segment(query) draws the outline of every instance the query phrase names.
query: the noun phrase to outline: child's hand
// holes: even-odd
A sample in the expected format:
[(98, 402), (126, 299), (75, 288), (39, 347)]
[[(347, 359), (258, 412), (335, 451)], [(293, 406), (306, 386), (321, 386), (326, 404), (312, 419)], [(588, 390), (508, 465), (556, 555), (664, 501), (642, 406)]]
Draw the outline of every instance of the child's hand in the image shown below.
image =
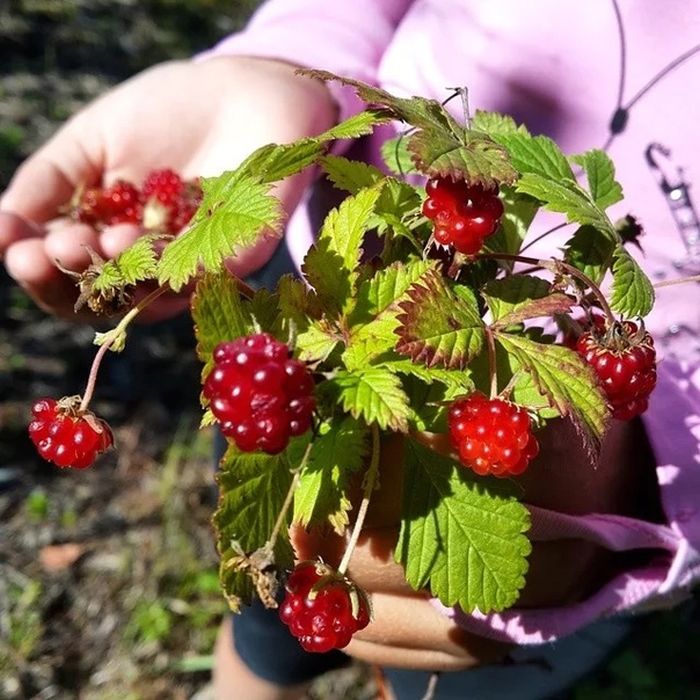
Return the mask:
[[(59, 208), (68, 202), (78, 186), (123, 178), (138, 183), (154, 168), (172, 167), (187, 177), (214, 175), (234, 167), (254, 149), (268, 142), (287, 142), (322, 131), (333, 124), (336, 110), (323, 84), (294, 75), (294, 67), (273, 61), (223, 56), (200, 62), (176, 62), (159, 65), (125, 82), (79, 112), (54, 137), (20, 167), (0, 201), (0, 252), (9, 273), (44, 309), (69, 316), (77, 293), (72, 281), (53, 265), (57, 258), (65, 268), (80, 271), (91, 262), (83, 245), (88, 245), (104, 257), (113, 257), (140, 236), (136, 226), (126, 224), (110, 227), (101, 232), (59, 216)], [(265, 264), (277, 243), (269, 238), (236, 259), (233, 270), (242, 277)], [(282, 183), (276, 193), (289, 212), (296, 206), (310, 175), (302, 175)], [(163, 317), (182, 309), (187, 300), (163, 297), (153, 314)]]
[[(432, 670), (457, 670), (496, 661), (508, 652), (509, 646), (467, 633), (437, 611), (429, 601), (429, 592), (414, 592), (405, 580), (402, 568), (393, 562), (393, 549), (397, 541), (402, 479), (402, 441), (398, 438), (384, 444), (379, 476), (380, 488), (373, 496), (365, 528), (352, 557), (348, 573), (371, 597), (374, 616), (368, 627), (356, 633), (345, 652), (362, 660), (381, 665)], [(614, 421), (606, 437), (600, 464), (595, 470), (581, 449), (573, 428), (568, 421), (556, 420), (536, 434), (541, 446), (540, 455), (518, 481), (524, 489), (526, 503), (570, 514), (613, 513), (655, 519), (658, 506), (655, 500), (653, 465), (644, 449), (646, 442), (639, 423)], [(610, 572), (613, 554), (592, 543), (581, 540), (552, 539), (534, 542), (526, 586), (514, 607), (558, 607), (587, 597), (603, 584)], [(329, 563), (338, 564), (345, 544), (338, 538), (315, 532), (309, 534), (297, 527), (292, 533), (298, 559), (311, 559), (320, 554)], [(449, 444), (443, 435), (418, 437), (438, 451), (449, 451)]]

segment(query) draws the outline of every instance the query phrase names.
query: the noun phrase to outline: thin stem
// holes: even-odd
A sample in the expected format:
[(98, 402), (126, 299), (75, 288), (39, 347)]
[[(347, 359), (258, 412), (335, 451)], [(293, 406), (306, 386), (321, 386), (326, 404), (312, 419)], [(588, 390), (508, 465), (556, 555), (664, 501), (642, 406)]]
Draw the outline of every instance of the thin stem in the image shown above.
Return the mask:
[(531, 247), (537, 243), (541, 240), (553, 233), (571, 224), (565, 222), (543, 232), (533, 239), (520, 249), (521, 253)]
[(496, 352), (494, 335), (490, 327), (486, 327), (486, 332), (488, 356), (488, 364), (490, 380), (490, 398), (493, 399), (497, 396), (498, 392), (497, 372), (496, 361)]
[(370, 500), (375, 484), (379, 466), (380, 441), (378, 428), (375, 423), (372, 427), (372, 451), (370, 465), (366, 477), (362, 501), (360, 505), (351, 536), (341, 562), (338, 568), (338, 573), (344, 575), (348, 567), (353, 552), (356, 546), (367, 512)]
[(440, 673), (438, 672), (433, 672), (430, 677), (426, 691), (423, 696), (422, 700), (434, 700), (438, 679), (439, 681)]
[(691, 276), (662, 281), (654, 284), (653, 283), (653, 287), (657, 289), (660, 288), (678, 285), (687, 283), (696, 282), (700, 282), (700, 275)]
[(294, 475), (281, 510), (274, 525), (272, 532), (265, 545), (268, 549), (273, 549), (280, 531), (286, 520), (287, 513), (292, 503), (294, 494), (299, 482), (301, 474), (306, 465), (313, 446), (313, 442), (309, 442), (299, 465), (294, 471)]
[(168, 287), (161, 286), (146, 296), (132, 309), (123, 317), (116, 327), (107, 333), (103, 342), (94, 357), (79, 409), (80, 414), (86, 412), (88, 408), (93, 395), (100, 366), (103, 359), (106, 353), (135, 317), (160, 296), (167, 291)]
[(593, 280), (575, 267), (561, 260), (545, 260), (526, 256), (497, 253), (482, 253), (477, 257), (492, 259), (498, 259), (524, 263), (539, 266), (550, 271), (557, 272), (559, 268), (580, 281), (589, 288), (602, 308), (610, 323), (615, 323), (616, 319), (605, 297)]

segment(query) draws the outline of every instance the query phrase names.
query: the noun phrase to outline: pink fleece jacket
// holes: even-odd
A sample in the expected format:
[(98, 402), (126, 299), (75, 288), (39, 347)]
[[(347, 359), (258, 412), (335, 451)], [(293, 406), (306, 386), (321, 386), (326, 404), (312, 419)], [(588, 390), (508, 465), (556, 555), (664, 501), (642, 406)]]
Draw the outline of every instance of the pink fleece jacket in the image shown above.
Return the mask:
[[(402, 95), (418, 94), (444, 100), (447, 86), (468, 85), (472, 107), (510, 113), (536, 133), (547, 133), (570, 153), (603, 146), (617, 102), (620, 76), (620, 45), (612, 2), (566, 3), (555, 0), (489, 0), (355, 0), (346, 3), (323, 0), (270, 0), (256, 13), (246, 30), (221, 42), (207, 56), (232, 54), (267, 57), (356, 77)], [(436, 607), (472, 632), (521, 644), (536, 644), (564, 636), (603, 616), (670, 606), (685, 598), (700, 575), (700, 289), (693, 284), (660, 289), (656, 306), (647, 323), (660, 348), (659, 381), (644, 421), (656, 457), (659, 489), (667, 523), (661, 526), (607, 513), (576, 517), (532, 507), (532, 539), (583, 538), (617, 551), (653, 548), (656, 553), (647, 564), (619, 575), (586, 601), (554, 609), (512, 609), (500, 614), (467, 613), (435, 603)], [(608, 148), (625, 189), (625, 201), (612, 211), (613, 216), (633, 212), (643, 222), (645, 255), (637, 257), (654, 281), (700, 272), (700, 230), (678, 228), (659, 186), (660, 170), (651, 170), (644, 156), (650, 142), (669, 148), (674, 165), (662, 164), (671, 181), (680, 166), (688, 183), (700, 183), (700, 102), (695, 91), (700, 82), (700, 56), (697, 52), (664, 77), (631, 107), (627, 127)], [(627, 47), (627, 74), (621, 97), (623, 106), (666, 65), (697, 44), (700, 33), (700, 6), (696, 3), (619, 0)], [(299, 262), (313, 238), (302, 206), (290, 220), (287, 237), (293, 257)], [(351, 90), (332, 87), (343, 119), (361, 108)], [(532, 251), (547, 256), (571, 234), (567, 231), (562, 238), (549, 237)]]

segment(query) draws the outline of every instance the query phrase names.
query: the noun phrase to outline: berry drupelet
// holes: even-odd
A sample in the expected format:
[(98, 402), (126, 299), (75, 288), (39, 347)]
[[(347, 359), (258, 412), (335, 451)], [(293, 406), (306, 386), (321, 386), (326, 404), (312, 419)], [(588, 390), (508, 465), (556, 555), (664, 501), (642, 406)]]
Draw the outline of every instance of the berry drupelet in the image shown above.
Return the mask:
[(74, 397), (57, 402), (54, 398), (44, 398), (35, 402), (32, 408), (32, 420), (29, 425), (29, 436), (42, 457), (60, 467), (83, 469), (92, 465), (98, 455), (113, 446), (113, 436), (108, 424), (87, 411), (81, 412), (77, 407), (78, 403)]
[(458, 452), (461, 462), (479, 475), (491, 475), (499, 477), (507, 477), (523, 473), (540, 450), (536, 438), (532, 435), (530, 418), (524, 409), (516, 405), (498, 398), (490, 399), (480, 392), (475, 392), (467, 397), (455, 400), (450, 407), (448, 414), (448, 426), (453, 445)]
[(204, 384), (203, 393), (210, 402), (211, 410), (220, 423), (223, 433), (234, 440), (239, 449), (246, 452), (260, 450), (274, 455), (285, 449), (291, 437), (303, 434), (310, 428), (315, 407), (313, 378), (303, 363), (290, 357), (289, 347), (265, 332), (218, 344), (213, 353), (214, 365)]
[(485, 239), (497, 230), (503, 211), (503, 205), (498, 196), (498, 190), (485, 189), (479, 185), (468, 185), (463, 181), (456, 182), (448, 178), (433, 178), (426, 183), (426, 192), (428, 196), (423, 205), (423, 214), (434, 223), (434, 238), (440, 244), (453, 246), (457, 251), (466, 255), (473, 255), (479, 252)]
[(280, 607), (280, 617), (305, 650), (311, 652), (327, 652), (333, 649), (341, 649), (348, 645), (354, 633), (366, 627), (370, 622), (369, 604), (364, 594), (350, 579), (335, 572), (324, 564), (311, 562), (301, 562), (292, 572), (286, 584), (286, 595)]

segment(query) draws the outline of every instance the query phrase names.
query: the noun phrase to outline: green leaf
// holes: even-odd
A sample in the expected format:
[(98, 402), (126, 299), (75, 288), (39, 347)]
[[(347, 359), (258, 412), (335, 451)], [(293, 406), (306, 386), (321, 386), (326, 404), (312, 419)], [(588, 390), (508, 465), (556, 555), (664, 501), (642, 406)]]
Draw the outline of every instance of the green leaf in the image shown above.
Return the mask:
[(322, 306), (315, 292), (306, 285), (304, 281), (291, 274), (286, 274), (278, 279), (277, 289), (279, 309), (285, 318), (292, 321), (299, 332), (305, 330), (309, 324), (309, 319), (319, 319), (322, 315)]
[(329, 179), (339, 189), (355, 194), (361, 189), (370, 188), (386, 177), (378, 168), (360, 161), (356, 161), (334, 155), (328, 155), (320, 159), (320, 164)]
[(337, 533), (342, 535), (349, 523), (347, 512), (351, 509), (351, 504), (347, 496), (350, 476), (362, 466), (366, 447), (367, 430), (351, 417), (345, 417), (339, 421), (321, 424), (318, 434), (313, 443), (307, 464), (301, 475), (300, 482), (295, 492), (293, 521), (305, 527), (322, 523), (328, 521)]
[(342, 340), (337, 330), (329, 323), (323, 319), (321, 320), (312, 322), (306, 329), (297, 336), (296, 342), (296, 346), (298, 350), (298, 358), (305, 362), (324, 361), (329, 357), (336, 347)]
[(357, 94), (364, 102), (385, 108), (381, 114), (400, 120), (417, 127), (424, 128), (436, 128), (440, 130), (459, 130), (460, 126), (438, 101), (419, 97), (399, 98), (381, 89), (353, 79), (341, 77), (327, 71), (317, 70), (299, 70), (301, 74), (324, 81), (336, 81), (344, 85), (355, 88)]
[(438, 272), (433, 271), (424, 276), (407, 291), (408, 299), (399, 304), (402, 313), (397, 317), (401, 325), (396, 332), (399, 338), (396, 348), (398, 352), (428, 366), (440, 365), (447, 368), (464, 368), (470, 360), (480, 352), (484, 338), (484, 328), (475, 298), (463, 286), (451, 290)]
[(496, 234), (487, 238), (485, 242), (485, 249), (490, 252), (499, 252), (509, 254), (517, 254), (520, 249), (539, 207), (538, 202), (530, 197), (518, 195), (511, 188), (503, 187), (502, 190), (504, 194), (503, 198), (505, 209), (500, 226)]
[(605, 399), (598, 388), (596, 377), (591, 367), (575, 352), (563, 346), (536, 342), (523, 335), (508, 334), (499, 332), (496, 337), (505, 351), (513, 355), (520, 366), (532, 376), (539, 391), (558, 412), (562, 416), (569, 416), (584, 440), (584, 446), (590, 454), (598, 450), (607, 425), (609, 417)]
[[(232, 546), (232, 541), (236, 541), (245, 552), (251, 552), (263, 546), (272, 532), (276, 520), (281, 510), (292, 479), (289, 457), (288, 450), (278, 455), (270, 455), (259, 453), (239, 453), (235, 447), (229, 447), (221, 462), (217, 478), (219, 489), (219, 504), (212, 521), (215, 529), (217, 548), (221, 558), (220, 569), (221, 584), (228, 601), (234, 611), (238, 610), (241, 603), (248, 603), (252, 600), (253, 590), (250, 580), (245, 574), (234, 570), (230, 563), (239, 553)], [(290, 568), (293, 562), (293, 556), (286, 528), (282, 528), (274, 549), (276, 565), (283, 569)]]
[(614, 253), (612, 296), (610, 302), (613, 310), (627, 317), (646, 316), (653, 308), (655, 297), (654, 289), (649, 279), (635, 260), (623, 247), (618, 246)]
[(458, 134), (432, 129), (423, 129), (408, 137), (408, 148), (419, 171), (431, 177), (450, 177), (480, 184), (486, 188), (493, 187), (501, 183), (510, 184), (516, 180), (517, 174), (511, 164), (506, 150), (486, 135), (478, 132), (463, 130)]
[(383, 362), (381, 367), (388, 369), (394, 373), (416, 377), (427, 384), (438, 382), (444, 385), (449, 391), (455, 395), (472, 391), (474, 387), (469, 370), (453, 370), (434, 367), (429, 368), (424, 365), (417, 364), (407, 359)]
[(352, 139), (371, 134), (375, 126), (390, 121), (390, 117), (384, 112), (380, 110), (369, 109), (352, 116), (314, 138), (321, 140), (333, 140)]
[(358, 298), (355, 311), (350, 318), (351, 323), (360, 322), (377, 315), (393, 304), (403, 299), (408, 289), (431, 269), (435, 269), (435, 263), (421, 258), (417, 258), (404, 262), (396, 262), (379, 271), (371, 278), (360, 285), (358, 292)]
[(225, 172), (221, 176), (203, 179), (204, 200), (186, 232), (169, 244), (165, 249), (159, 263), (158, 278), (160, 284), (167, 283), (177, 292), (196, 272), (200, 264), (206, 271), (215, 271), (220, 267), (226, 257), (234, 255), (241, 249), (254, 245), (266, 232), (279, 234), (281, 230), (282, 214), (280, 202), (269, 194), (269, 185), (260, 183), (247, 176), (240, 176), (235, 172)]
[(267, 332), (279, 337), (283, 337), (283, 333), (287, 330), (284, 326), (283, 320), (280, 316), (280, 306), (278, 294), (270, 292), (267, 288), (262, 287), (256, 290), (252, 298), (247, 304), (252, 319), (263, 332)]
[(191, 308), (197, 345), (197, 355), (204, 364), (202, 376), (206, 376), (213, 365), (212, 353), (218, 343), (241, 337), (253, 332), (253, 321), (248, 308), (243, 303), (235, 280), (226, 272), (207, 274), (199, 280), (191, 301)]
[(416, 172), (410, 153), (407, 147), (407, 140), (404, 134), (400, 134), (393, 138), (384, 141), (381, 147), (381, 152), (382, 158), (388, 169), (395, 174), (402, 177), (409, 174)]
[(102, 292), (154, 278), (157, 270), (157, 256), (153, 243), (166, 237), (161, 234), (148, 234), (142, 236), (133, 244), (112, 260), (105, 262), (99, 275), (95, 278), (93, 285), (95, 290)]
[(612, 263), (616, 244), (608, 236), (592, 226), (581, 226), (567, 242), (564, 249), (564, 260), (583, 272), (597, 284), (601, 283)]
[(615, 179), (615, 170), (613, 162), (605, 152), (597, 149), (592, 149), (580, 155), (573, 156), (572, 160), (584, 168), (592, 198), (600, 208), (604, 209), (624, 199), (621, 186)]
[(386, 369), (372, 367), (359, 371), (341, 371), (326, 382), (338, 391), (338, 401), (341, 402), (344, 410), (357, 418), (363, 418), (367, 424), (375, 423), (384, 430), (388, 429), (398, 432), (406, 432), (408, 428), (408, 420), (410, 409), (407, 396), (402, 388), (399, 378)]
[(495, 320), (494, 327), (505, 327), (518, 324), (527, 319), (549, 316), (559, 313), (568, 313), (576, 303), (575, 299), (561, 292), (551, 292), (549, 283), (543, 279), (524, 275), (512, 275), (505, 278), (493, 281), (487, 284), (483, 291), (484, 296)]
[(396, 359), (396, 354), (394, 350), (398, 340), (395, 332), (400, 325), (397, 316), (399, 310), (392, 305), (371, 322), (357, 326), (353, 330), (341, 359), (348, 370), (354, 371), (363, 369), (388, 359)]
[(401, 529), (395, 555), (397, 562), (403, 564), (408, 582), (416, 591), (428, 586), (431, 592), (446, 606), (458, 605), (468, 613), (477, 609), (484, 613), (504, 610), (515, 603), (524, 584), (530, 544), (524, 533), (529, 527), (529, 512), (513, 495), (513, 486), (505, 482), (473, 478), (453, 461), (412, 441), (407, 442)]
[(363, 237), (367, 229), (381, 189), (373, 188), (362, 190), (342, 202), (338, 208), (332, 210), (327, 216), (317, 241), (306, 256), (303, 266), (303, 272), (318, 294), (327, 309), (339, 311), (347, 306), (356, 286)]
[(516, 133), (505, 131), (489, 132), (493, 140), (506, 147), (513, 166), (522, 175), (526, 174), (537, 175), (548, 180), (559, 181), (565, 180), (575, 182), (575, 176), (567, 159), (558, 146), (553, 140), (545, 136), (534, 136), (521, 132)]
[(576, 183), (572, 181), (564, 181), (558, 182), (536, 174), (524, 174), (517, 184), (517, 191), (535, 197), (541, 201), (547, 209), (565, 214), (569, 222), (591, 225), (616, 241), (619, 237), (612, 224), (606, 215), (591, 199), (587, 192)]
[(523, 125), (518, 125), (511, 116), (498, 113), (481, 110), (477, 110), (472, 118), (470, 126), (472, 130), (481, 131), (491, 136), (503, 134), (522, 134), (529, 137), (528, 129)]

